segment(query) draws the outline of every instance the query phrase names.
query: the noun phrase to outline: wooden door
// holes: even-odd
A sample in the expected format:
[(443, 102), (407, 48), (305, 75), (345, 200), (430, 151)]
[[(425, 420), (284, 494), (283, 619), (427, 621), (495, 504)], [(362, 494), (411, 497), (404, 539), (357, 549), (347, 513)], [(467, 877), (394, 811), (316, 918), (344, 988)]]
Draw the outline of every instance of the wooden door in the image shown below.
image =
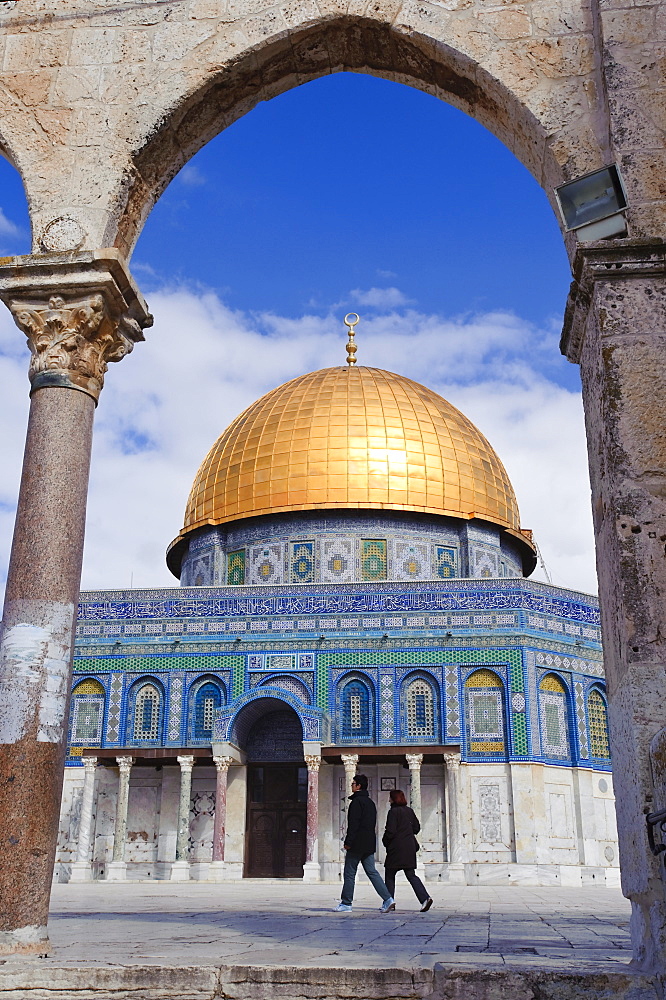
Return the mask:
[(246, 855), (245, 876), (250, 877), (302, 877), (306, 842), (307, 776), (306, 766), (296, 764), (248, 765), (248, 807), (246, 831)]

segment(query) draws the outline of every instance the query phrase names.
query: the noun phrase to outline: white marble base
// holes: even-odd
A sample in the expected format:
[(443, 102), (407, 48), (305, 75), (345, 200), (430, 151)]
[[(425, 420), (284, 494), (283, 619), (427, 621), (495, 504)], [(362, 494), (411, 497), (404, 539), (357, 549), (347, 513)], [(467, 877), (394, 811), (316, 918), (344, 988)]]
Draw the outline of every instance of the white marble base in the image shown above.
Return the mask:
[(465, 865), (461, 862), (451, 862), (443, 866), (441, 880), (452, 885), (463, 885), (467, 884), (466, 880)]
[(107, 864), (106, 871), (106, 881), (125, 881), (127, 878), (127, 864), (124, 862), (116, 862), (112, 861)]
[(74, 861), (71, 865), (71, 870), (69, 878), (69, 882), (77, 883), (90, 882), (93, 880), (92, 867), (89, 862), (81, 861)]
[(304, 868), (303, 881), (307, 883), (317, 883), (321, 881), (321, 869), (318, 862), (306, 862), (303, 867)]
[(173, 881), (190, 881), (190, 864), (186, 861), (174, 861), (171, 867), (170, 880)]
[(219, 882), (228, 880), (233, 877), (231, 873), (229, 865), (224, 861), (214, 861), (209, 864), (208, 869), (208, 881)]

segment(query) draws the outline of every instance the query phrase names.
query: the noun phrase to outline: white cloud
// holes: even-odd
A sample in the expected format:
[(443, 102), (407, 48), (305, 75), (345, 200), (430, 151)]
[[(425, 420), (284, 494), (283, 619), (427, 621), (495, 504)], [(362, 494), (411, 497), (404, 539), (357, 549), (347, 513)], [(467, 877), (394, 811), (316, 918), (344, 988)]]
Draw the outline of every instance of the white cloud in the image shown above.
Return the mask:
[[(181, 526), (187, 496), (198, 467), (215, 439), (241, 410), (271, 388), (303, 372), (344, 363), (346, 334), (339, 315), (290, 318), (267, 313), (251, 316), (230, 310), (214, 295), (180, 289), (150, 295), (156, 324), (129, 357), (109, 368), (96, 419), (83, 579), (86, 588), (141, 586), (177, 585), (164, 566), (164, 551)], [(552, 331), (541, 331), (511, 314), (499, 313), (449, 319), (406, 310), (363, 320), (358, 329), (359, 363), (400, 372), (435, 389), (464, 411), (489, 439), (506, 466), (518, 497), (523, 524), (533, 529), (555, 583), (588, 591), (596, 588), (581, 398), (540, 374), (556, 347)], [(27, 411), (26, 353), (20, 335), (5, 312), (0, 319), (0, 421), (12, 432), (0, 434), (0, 557), (6, 567)]]
[(352, 299), (356, 304), (366, 306), (377, 309), (393, 309), (408, 304), (410, 300), (396, 287), (391, 287), (383, 288), (373, 287), (364, 291), (358, 289), (352, 290), (350, 294)]
[(4, 213), (0, 206), (0, 236), (4, 236), (17, 237), (21, 235), (21, 231), (19, 227), (8, 218)]
[(183, 167), (178, 176), (179, 181), (183, 184), (189, 187), (197, 187), (204, 186), (207, 182), (205, 177), (198, 167), (194, 164), (190, 163)]

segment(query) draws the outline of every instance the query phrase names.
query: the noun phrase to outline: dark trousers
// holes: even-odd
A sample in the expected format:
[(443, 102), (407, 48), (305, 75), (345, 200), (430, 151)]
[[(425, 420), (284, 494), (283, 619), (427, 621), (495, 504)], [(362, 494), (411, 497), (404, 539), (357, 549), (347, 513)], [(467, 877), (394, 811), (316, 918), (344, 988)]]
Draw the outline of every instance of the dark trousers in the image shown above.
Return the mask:
[(395, 897), (395, 880), (397, 872), (401, 870), (404, 871), (405, 876), (412, 887), (421, 905), (430, 897), (420, 878), (416, 874), (415, 869), (393, 869), (386, 866), (384, 880), (387, 888), (391, 896)]

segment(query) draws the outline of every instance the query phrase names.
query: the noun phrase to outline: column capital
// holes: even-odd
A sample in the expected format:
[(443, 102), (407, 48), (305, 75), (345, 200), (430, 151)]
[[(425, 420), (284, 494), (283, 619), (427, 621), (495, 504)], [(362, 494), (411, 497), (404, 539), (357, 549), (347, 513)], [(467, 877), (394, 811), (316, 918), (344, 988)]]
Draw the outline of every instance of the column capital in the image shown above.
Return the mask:
[(47, 387), (65, 387), (85, 392), (97, 401), (103, 385), (108, 363), (119, 361), (133, 349), (135, 343), (144, 339), (143, 329), (152, 325), (152, 317), (119, 252), (113, 248), (93, 252), (41, 254), (0, 259), (0, 298), (8, 306), (16, 323), (26, 336), (31, 353), (29, 376), (33, 391)]
[(132, 767), (134, 763), (134, 758), (130, 756), (119, 756), (121, 757), (116, 757), (116, 761), (119, 767), (121, 774), (129, 774)]
[(573, 261), (573, 278), (566, 306), (560, 345), (561, 353), (574, 363), (580, 362), (585, 336), (587, 316), (597, 282), (623, 281), (629, 279), (649, 276), (666, 277), (666, 242), (660, 238), (646, 239), (619, 239), (579, 245)]
[[(236, 762), (234, 757), (222, 755), (223, 756), (214, 755), (213, 759), (215, 766), (218, 771), (228, 771), (229, 766), (230, 766)], [(178, 758), (179, 762), (182, 758)]]
[(319, 755), (315, 755), (305, 754), (304, 758), (308, 771), (311, 772), (318, 773), (321, 763), (321, 758)]
[(95, 772), (97, 765), (97, 757), (84, 756), (81, 759), (83, 765), (86, 772), (90, 771)]
[(423, 754), (407, 754), (405, 755), (408, 766), (410, 770), (415, 769), (420, 769), (423, 761)]
[(182, 772), (191, 772), (193, 768), (195, 759), (193, 755), (184, 755), (182, 756), (177, 756), (177, 761), (180, 766)]
[(341, 754), (341, 758), (343, 765), (347, 768), (351, 767), (352, 764), (354, 767), (358, 764), (359, 758), (359, 754)]
[(452, 753), (444, 753), (442, 756), (447, 769), (458, 770), (461, 762), (460, 754)]

